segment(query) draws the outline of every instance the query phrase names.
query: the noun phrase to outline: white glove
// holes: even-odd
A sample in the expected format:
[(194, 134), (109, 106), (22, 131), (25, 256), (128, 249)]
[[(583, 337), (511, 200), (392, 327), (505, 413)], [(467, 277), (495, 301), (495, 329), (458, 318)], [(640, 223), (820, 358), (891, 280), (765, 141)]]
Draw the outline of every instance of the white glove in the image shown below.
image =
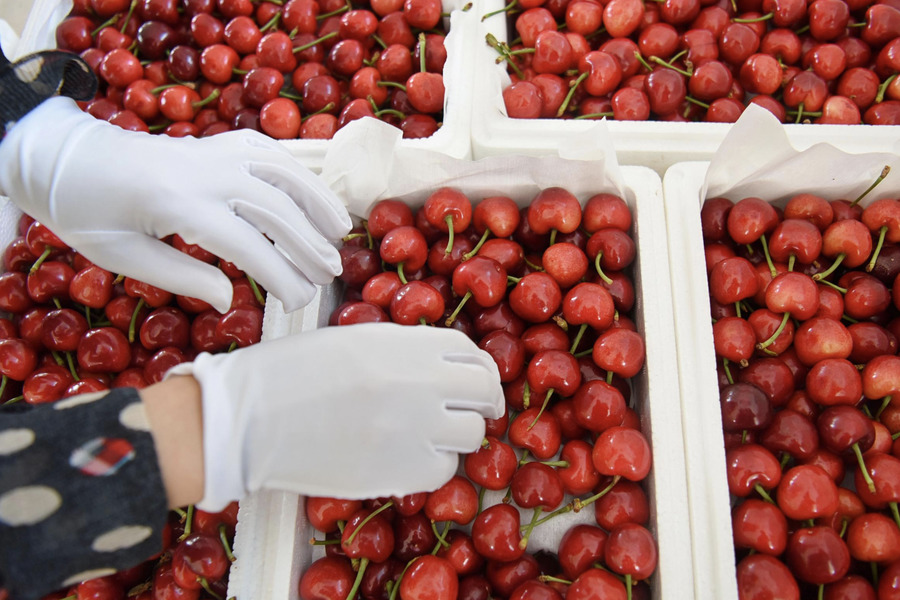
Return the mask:
[(320, 329), (265, 342), (228, 353), (199, 355), (194, 362), (177, 365), (166, 376), (193, 374), (202, 387), (205, 491), (198, 508), (212, 512), (258, 489), (276, 489), (303, 494), (358, 499), (432, 491), (450, 479), (457, 470), (459, 453), (476, 451), (485, 436), (485, 418), (499, 418), (503, 413), (504, 399), (497, 367), (492, 357), (459, 331), (425, 326), (406, 326), (390, 323), (372, 323)]
[(334, 193), (276, 142), (254, 131), (241, 130), (204, 138), (179, 138), (128, 131), (83, 113), (71, 99), (58, 97), (46, 100), (12, 127), (0, 145), (0, 191), (76, 250), (101, 267), (182, 295), (203, 299), (223, 313), (231, 306), (232, 288), (227, 277), (214, 266), (203, 264), (159, 240), (173, 232), (240, 267), (282, 301), (286, 311), (293, 311), (312, 300), (316, 284), (327, 284), (342, 271), (338, 250), (328, 242), (344, 236), (353, 225), (346, 210)]

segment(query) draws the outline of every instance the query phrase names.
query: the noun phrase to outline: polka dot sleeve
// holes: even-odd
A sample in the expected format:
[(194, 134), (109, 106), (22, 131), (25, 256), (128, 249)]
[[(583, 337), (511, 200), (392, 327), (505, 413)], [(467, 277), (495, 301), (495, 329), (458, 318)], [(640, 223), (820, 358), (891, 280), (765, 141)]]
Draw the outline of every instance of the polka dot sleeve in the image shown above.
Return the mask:
[(118, 388), (111, 391), (72, 397), (50, 404), (32, 406), (15, 404), (0, 408), (0, 573), (12, 600), (27, 600), (93, 578), (134, 566), (162, 550), (161, 536), (168, 512), (165, 492), (152, 438), (142, 404), (135, 388)]
[(92, 99), (98, 87), (97, 78), (85, 61), (76, 54), (58, 50), (48, 50), (34, 53), (12, 62), (0, 51), (0, 139), (20, 119), (48, 98), (59, 95), (83, 101)]

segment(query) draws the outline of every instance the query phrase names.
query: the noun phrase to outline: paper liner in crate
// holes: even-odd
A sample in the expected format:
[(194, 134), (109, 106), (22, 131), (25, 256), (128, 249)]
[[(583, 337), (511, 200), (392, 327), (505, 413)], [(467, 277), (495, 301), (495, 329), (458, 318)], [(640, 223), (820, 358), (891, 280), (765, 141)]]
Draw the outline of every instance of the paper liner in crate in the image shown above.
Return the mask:
[[(543, 188), (558, 185), (571, 191), (583, 202), (598, 192), (618, 193), (627, 201), (634, 215), (634, 234), (639, 254), (633, 268), (636, 293), (635, 321), (646, 340), (646, 363), (640, 374), (632, 380), (636, 405), (645, 432), (652, 446), (654, 465), (645, 483), (651, 505), (651, 527), (659, 545), (659, 566), (650, 583), (654, 598), (689, 599), (694, 593), (692, 559), (685, 542), (689, 537), (684, 463), (674, 337), (660, 179), (656, 173), (646, 167), (619, 167), (614, 159), (579, 160), (550, 157), (502, 156), (476, 161), (454, 160), (444, 155), (405, 148), (394, 129), (371, 118), (355, 131), (340, 132), (326, 157), (322, 176), (345, 201), (353, 214), (362, 218), (379, 198), (399, 198), (413, 206), (420, 206), (430, 192), (441, 186), (454, 186), (476, 201), (480, 198), (503, 193), (524, 206)], [(309, 542), (313, 532), (305, 518), (303, 499), (291, 494), (268, 492), (246, 498), (241, 504), (235, 544), (238, 559), (232, 570), (229, 593), (239, 599), (297, 599), (297, 586), (302, 570), (321, 554), (320, 546), (312, 551)], [(268, 305), (263, 335), (270, 337), (326, 326), (330, 312), (340, 301), (337, 284), (320, 289), (320, 295), (300, 313), (285, 315), (276, 301)], [(595, 523), (592, 509), (562, 515), (536, 529), (529, 542), (529, 553), (544, 549), (556, 552), (561, 535), (575, 523)], [(486, 502), (500, 501), (500, 492), (486, 496)]]
[(736, 201), (752, 195), (781, 206), (796, 193), (810, 192), (830, 200), (856, 197), (877, 178), (887, 164), (893, 171), (862, 202), (863, 206), (880, 197), (900, 197), (900, 153), (850, 154), (827, 143), (818, 143), (802, 150), (795, 147), (784, 126), (763, 108), (751, 106), (730, 130), (710, 162), (685, 162), (670, 167), (663, 178), (682, 403), (695, 575), (700, 597), (727, 600), (737, 598), (729, 497), (726, 476), (724, 446), (701, 225), (700, 208), (705, 199), (720, 196)]
[[(501, 12), (485, 19), (481, 26), (475, 62), (476, 88), (473, 99), (472, 132), (473, 158), (480, 158), (509, 152), (536, 155), (553, 154), (559, 148), (593, 136), (609, 135), (621, 164), (632, 164), (648, 166), (660, 173), (675, 163), (685, 161), (711, 160), (730, 129), (731, 124), (698, 122), (629, 121), (607, 120), (604, 127), (597, 127), (598, 121), (566, 119), (514, 119), (508, 118), (501, 91), (510, 84), (505, 62), (497, 63), (498, 53), (484, 42), (486, 34), (490, 33), (503, 43), (509, 41), (506, 13)], [(802, 149), (825, 140), (848, 152), (900, 152), (900, 126), (786, 124), (784, 130), (793, 144)], [(485, 0), (482, 15), (499, 11), (507, 4), (503, 0)]]
[[(471, 154), (471, 108), (473, 89), (470, 81), (474, 65), (474, 51), (478, 46), (480, 10), (478, 6), (480, 1), (473, 3), (468, 0), (442, 0), (443, 12), (450, 15), (442, 20), (446, 32), (445, 45), (447, 57), (443, 70), (445, 90), (443, 117), (441, 126), (433, 135), (426, 138), (404, 139), (402, 145), (412, 149), (439, 152), (455, 158), (469, 158)], [(55, 29), (71, 10), (73, 0), (36, 0), (25, 25), (18, 48), (18, 55), (56, 47)], [(306, 167), (318, 173), (321, 169), (325, 155), (333, 144), (333, 140), (293, 139), (279, 141)], [(353, 127), (353, 122), (344, 127)]]

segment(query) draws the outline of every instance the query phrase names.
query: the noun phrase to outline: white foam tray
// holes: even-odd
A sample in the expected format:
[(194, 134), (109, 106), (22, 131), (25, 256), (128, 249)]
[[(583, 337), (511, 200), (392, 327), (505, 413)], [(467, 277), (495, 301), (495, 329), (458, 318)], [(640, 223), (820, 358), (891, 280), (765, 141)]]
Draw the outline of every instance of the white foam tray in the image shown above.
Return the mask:
[[(499, 41), (508, 41), (508, 29), (505, 14), (497, 14), (486, 19), (481, 26), (475, 63), (476, 88), (473, 99), (472, 128), (472, 154), (474, 159), (511, 152), (538, 155), (552, 154), (596, 136), (609, 136), (620, 164), (648, 166), (662, 175), (668, 167), (678, 162), (710, 160), (729, 130), (731, 124), (709, 123), (674, 123), (655, 121), (640, 122), (607, 120), (601, 127), (597, 121), (549, 119), (512, 119), (508, 117), (502, 98), (502, 90), (511, 83), (504, 63), (496, 64), (497, 53), (485, 43), (485, 34), (492, 33)], [(792, 143), (801, 150), (819, 142), (826, 141), (847, 152), (900, 152), (900, 126), (867, 126), (789, 124), (784, 127)], [(502, 0), (485, 0), (482, 15), (498, 10), (506, 3)]]
[[(633, 381), (636, 406), (653, 450), (654, 465), (646, 481), (651, 507), (651, 526), (659, 545), (659, 567), (650, 582), (653, 598), (683, 599), (700, 596), (695, 593), (705, 574), (697, 571), (686, 545), (690, 535), (678, 376), (675, 360), (675, 341), (667, 252), (660, 179), (656, 173), (645, 167), (623, 167), (624, 197), (633, 211), (638, 255), (633, 269), (636, 289), (635, 321), (646, 338), (646, 365)], [(299, 579), (305, 568), (320, 554), (308, 544), (313, 532), (305, 517), (303, 497), (279, 492), (262, 492), (241, 502), (235, 544), (236, 562), (231, 573), (229, 595), (242, 600), (297, 600)], [(501, 173), (508, 187), (498, 186), (496, 190), (515, 189), (510, 195), (522, 205), (534, 197), (533, 180), (552, 179), (554, 166), (531, 159), (513, 158), (512, 162), (520, 166), (527, 160), (528, 168), (507, 169), (512, 163), (506, 159), (471, 162), (470, 176), (453, 180), (456, 186), (477, 201), (478, 196), (471, 185), (481, 165)], [(268, 304), (264, 326), (264, 339), (326, 326), (330, 312), (340, 302), (338, 285), (322, 287), (316, 299), (304, 309), (286, 316), (276, 301)], [(575, 522), (594, 522), (591, 510), (570, 514), (553, 529), (536, 529), (528, 550), (555, 549), (563, 532)], [(589, 189), (601, 166), (585, 160), (566, 173), (566, 181), (557, 181), (557, 185)], [(421, 204), (429, 190), (449, 181), (438, 178), (403, 196), (412, 205)], [(607, 187), (592, 192), (616, 191)], [(577, 194), (583, 202), (590, 194)]]
[[(860, 203), (864, 206), (878, 198), (900, 196), (900, 155), (851, 155), (818, 145), (815, 158), (808, 148), (792, 157), (778, 144), (772, 146), (770, 157), (781, 156), (787, 165), (783, 170), (756, 168), (766, 163), (766, 148), (758, 147), (744, 170), (723, 168), (707, 181), (711, 163), (703, 161), (677, 163), (667, 170), (663, 179), (668, 238), (668, 256), (672, 285), (685, 448), (694, 566), (704, 576), (696, 581), (701, 592), (697, 597), (721, 600), (738, 600), (729, 494), (726, 477), (725, 456), (711, 320), (700, 216), (700, 209), (705, 199), (721, 195), (735, 201), (748, 196), (761, 197), (781, 207), (796, 193), (811, 192), (828, 199), (853, 198), (867, 188), (886, 163), (892, 164), (892, 174)], [(733, 186), (722, 185), (729, 178), (722, 175), (733, 175)]]
[[(473, 88), (470, 84), (471, 74), (474, 67), (474, 50), (477, 46), (479, 30), (476, 24), (482, 13), (475, 6), (465, 11), (460, 9), (468, 4), (468, 0), (443, 0), (444, 12), (451, 15), (444, 18), (444, 25), (448, 32), (446, 40), (447, 58), (444, 68), (445, 89), (444, 114), (442, 125), (435, 134), (427, 138), (403, 140), (403, 145), (412, 149), (434, 151), (456, 158), (467, 158), (471, 156), (471, 107)], [(35, 51), (55, 47), (55, 28), (71, 10), (73, 0), (36, 0), (24, 27), (17, 51), (19, 56)], [(332, 145), (331, 140), (298, 140), (281, 140), (284, 146), (305, 166), (315, 172), (321, 171), (325, 154)]]

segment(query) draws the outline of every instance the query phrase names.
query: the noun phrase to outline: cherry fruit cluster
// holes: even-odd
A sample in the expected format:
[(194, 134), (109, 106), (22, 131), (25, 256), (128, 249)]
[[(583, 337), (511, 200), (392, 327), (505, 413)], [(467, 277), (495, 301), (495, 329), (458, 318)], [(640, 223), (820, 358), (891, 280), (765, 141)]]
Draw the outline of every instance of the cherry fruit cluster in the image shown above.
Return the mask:
[(406, 138), (429, 137), (442, 125), (444, 99), (443, 67), (447, 57), (444, 40), (442, 4), (440, 0), (377, 0), (361, 3), (338, 0), (253, 1), (249, 0), (75, 0), (71, 13), (56, 29), (57, 47), (79, 53), (98, 75), (101, 85), (96, 98), (84, 107), (93, 115), (130, 130), (148, 131), (176, 136), (205, 136), (235, 129), (252, 128), (277, 139), (329, 139), (348, 122), (366, 116), (377, 117), (400, 128)]
[(900, 125), (900, 4), (895, 0), (666, 0), (651, 2), (636, 0), (515, 0), (506, 6), (510, 42), (505, 43), (488, 34), (488, 43), (498, 50), (498, 62), (506, 61), (512, 82), (502, 91), (508, 115), (513, 118), (543, 118), (734, 122), (751, 102), (765, 107), (783, 122), (802, 123)]
[[(18, 234), (3, 251), (4, 271), (0, 276), (0, 350), (0, 403), (45, 404), (76, 395), (123, 387), (143, 388), (162, 379), (166, 371), (176, 364), (192, 360), (199, 352), (219, 353), (256, 343), (261, 339), (265, 291), (235, 266), (174, 235), (166, 239), (173, 247), (209, 264), (218, 266), (231, 280), (235, 294), (231, 308), (223, 315), (199, 299), (176, 295), (143, 282), (106, 271), (70, 248), (45, 226), (24, 214), (19, 220)], [(126, 571), (86, 581), (48, 596), (47, 600), (63, 598), (106, 600), (180, 598), (184, 599), (225, 598), (237, 512), (237, 502), (220, 513), (209, 513), (190, 507), (170, 513), (159, 555)]]
[(757, 197), (708, 199), (701, 210), (722, 415), (738, 584), (741, 598), (896, 598), (900, 592), (900, 473), (900, 394), (900, 359), (897, 355), (900, 332), (900, 199), (877, 199), (863, 208), (857, 201), (827, 200), (811, 192), (789, 198), (782, 208)]
[[(351, 232), (342, 247), (344, 299), (330, 314), (330, 326), (389, 321), (411, 326), (454, 328), (463, 332), (494, 358), (504, 390), (507, 411), (501, 418), (487, 421), (482, 448), (463, 458), (459, 474), (434, 492), (360, 501), (308, 497), (305, 510), (325, 551), (302, 575), (298, 589), (303, 600), (440, 600), (629, 598), (646, 596), (658, 561), (656, 541), (648, 528), (651, 508), (642, 482), (651, 468), (651, 449), (634, 408), (631, 381), (644, 366), (645, 345), (630, 316), (636, 299), (630, 272), (638, 248), (630, 234), (633, 216), (622, 197), (598, 193), (583, 204), (561, 186), (543, 189), (522, 209), (508, 196), (485, 197), (475, 204), (457, 189), (445, 187), (432, 191), (418, 211), (396, 199), (375, 203), (364, 225)], [(560, 514), (591, 510), (595, 518), (568, 527), (554, 552), (529, 550), (531, 533)]]

